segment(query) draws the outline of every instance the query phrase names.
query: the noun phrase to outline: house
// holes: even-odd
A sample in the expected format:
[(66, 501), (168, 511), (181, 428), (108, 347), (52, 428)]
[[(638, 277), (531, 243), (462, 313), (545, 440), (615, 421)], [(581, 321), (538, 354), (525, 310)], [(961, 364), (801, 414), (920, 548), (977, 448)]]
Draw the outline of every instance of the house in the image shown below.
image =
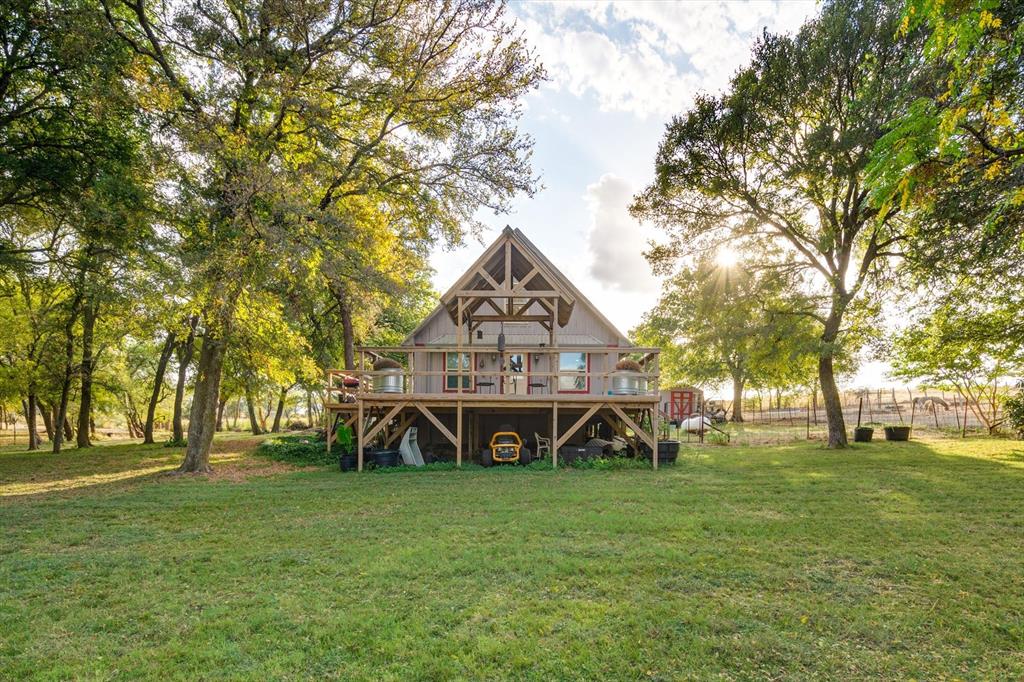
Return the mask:
[[(520, 230), (507, 227), (442, 297), (438, 306), (398, 347), (357, 347), (358, 370), (329, 370), (327, 380), (328, 448), (340, 423), (353, 427), (361, 470), (363, 447), (372, 443), (393, 448), (407, 428), (416, 426), (421, 450), (452, 454), (457, 464), (475, 459), (499, 426), (510, 425), (527, 440), (550, 439), (552, 461), (556, 463), (560, 447), (586, 441), (588, 434), (617, 435), (656, 452), (659, 417), (658, 349), (635, 347)], [(641, 373), (628, 376), (615, 372), (616, 361), (629, 356), (641, 364)], [(372, 369), (380, 358), (397, 360), (398, 367)]]

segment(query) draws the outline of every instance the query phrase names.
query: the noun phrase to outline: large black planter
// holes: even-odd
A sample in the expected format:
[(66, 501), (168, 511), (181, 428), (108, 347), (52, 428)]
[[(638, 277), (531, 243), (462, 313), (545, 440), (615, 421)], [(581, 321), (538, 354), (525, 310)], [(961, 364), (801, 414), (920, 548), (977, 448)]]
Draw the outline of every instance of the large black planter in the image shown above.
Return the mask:
[(400, 454), (398, 450), (383, 450), (377, 450), (373, 453), (373, 457), (375, 465), (382, 468), (387, 467), (394, 467), (399, 465), (400, 461)]
[(889, 426), (884, 427), (885, 439), (888, 441), (908, 441), (910, 436), (911, 430), (911, 426)]
[(353, 453), (343, 454), (339, 456), (339, 461), (340, 469), (342, 472), (355, 471), (358, 467), (357, 455), (354, 451)]
[(677, 460), (680, 444), (678, 440), (664, 440), (658, 442), (658, 461), (659, 465), (664, 464), (674, 464)]
[(873, 428), (869, 427), (856, 427), (854, 431), (854, 442), (871, 442), (873, 435)]

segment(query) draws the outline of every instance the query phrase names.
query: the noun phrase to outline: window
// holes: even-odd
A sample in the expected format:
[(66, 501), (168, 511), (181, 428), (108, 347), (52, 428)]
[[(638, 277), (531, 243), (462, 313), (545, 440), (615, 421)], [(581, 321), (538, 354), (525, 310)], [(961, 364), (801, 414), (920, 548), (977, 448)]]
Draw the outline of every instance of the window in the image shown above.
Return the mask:
[(471, 366), (471, 353), (445, 353), (445, 391), (457, 391), (459, 384), (459, 377), (457, 374), (460, 368), (460, 355), (461, 357), (461, 369), (463, 370), (462, 381), (462, 391), (470, 391), (472, 387), (472, 378), (470, 374)]
[(568, 353), (564, 352), (559, 354), (559, 369), (558, 384), (559, 392), (571, 392), (586, 393), (589, 389), (589, 379), (587, 375), (589, 363), (589, 357), (587, 353), (579, 352)]

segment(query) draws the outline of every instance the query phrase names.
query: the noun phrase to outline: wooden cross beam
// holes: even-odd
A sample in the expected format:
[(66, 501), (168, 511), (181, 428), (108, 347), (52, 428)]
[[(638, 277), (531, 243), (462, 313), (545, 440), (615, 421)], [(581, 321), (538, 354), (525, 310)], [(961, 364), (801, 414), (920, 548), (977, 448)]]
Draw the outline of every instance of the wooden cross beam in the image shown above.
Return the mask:
[(370, 441), (390, 422), (392, 418), (408, 405), (408, 403), (403, 402), (395, 405), (391, 409), (385, 416), (380, 419), (376, 423), (364, 436), (364, 441)]
[(384, 446), (386, 449), (405, 432), (415, 420), (418, 414), (414, 413), (411, 413), (402, 417), (394, 432), (385, 439)]
[(644, 430), (617, 405), (613, 403), (608, 403), (611, 408), (636, 435), (642, 439), (645, 443), (651, 447), (653, 453), (656, 449), (656, 444), (653, 436)]
[(600, 408), (604, 406), (602, 403), (597, 403), (591, 407), (566, 431), (560, 436), (554, 446), (556, 449), (559, 448), (583, 426)]
[(496, 290), (501, 288), (497, 281), (489, 274), (483, 266), (477, 267), (476, 274), (480, 275), (492, 288)]
[(538, 267), (533, 267), (533, 269), (526, 275), (515, 285), (514, 290), (519, 291), (525, 291), (526, 286), (539, 272)]
[(426, 407), (419, 403), (415, 403), (415, 405), (419, 411), (423, 413), (440, 432), (457, 448), (459, 447), (458, 440), (452, 432)]

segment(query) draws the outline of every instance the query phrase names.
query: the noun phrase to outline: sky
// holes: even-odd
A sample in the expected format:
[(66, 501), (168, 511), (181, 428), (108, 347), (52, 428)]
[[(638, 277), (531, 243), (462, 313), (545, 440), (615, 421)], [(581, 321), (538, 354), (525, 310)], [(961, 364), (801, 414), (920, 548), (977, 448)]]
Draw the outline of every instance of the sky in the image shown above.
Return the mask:
[[(699, 93), (721, 93), (733, 73), (748, 62), (752, 45), (762, 31), (792, 32), (820, 9), (814, 0), (730, 2), (645, 2), (641, 0), (610, 2), (564, 0), (557, 2), (510, 2), (509, 11), (548, 72), (548, 81), (525, 98), (521, 129), (535, 140), (533, 165), (543, 187), (534, 197), (517, 197), (510, 214), (480, 216), (488, 228), (480, 238), (452, 251), (436, 248), (431, 256), (435, 288), (445, 292), (507, 224), (521, 229), (620, 330), (627, 333), (656, 302), (661, 287), (642, 255), (649, 240), (662, 238), (656, 228), (636, 222), (627, 212), (631, 198), (653, 178), (655, 153), (666, 125), (672, 116), (686, 111)], [(869, 362), (851, 382), (858, 386), (884, 383), (884, 366)]]

